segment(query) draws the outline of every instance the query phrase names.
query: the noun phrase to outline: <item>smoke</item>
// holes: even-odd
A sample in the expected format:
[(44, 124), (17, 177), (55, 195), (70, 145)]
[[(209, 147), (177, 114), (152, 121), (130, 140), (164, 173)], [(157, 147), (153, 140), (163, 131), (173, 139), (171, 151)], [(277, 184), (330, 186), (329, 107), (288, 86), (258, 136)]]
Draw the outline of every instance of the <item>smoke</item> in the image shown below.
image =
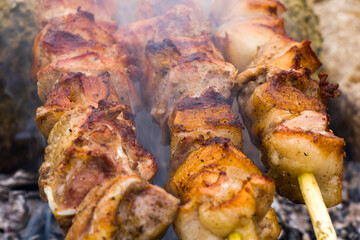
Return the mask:
[(64, 236), (55, 219), (51, 211), (46, 203), (42, 203), (33, 214), (27, 226), (26, 230), (26, 234), (23, 240), (49, 240), (62, 239)]

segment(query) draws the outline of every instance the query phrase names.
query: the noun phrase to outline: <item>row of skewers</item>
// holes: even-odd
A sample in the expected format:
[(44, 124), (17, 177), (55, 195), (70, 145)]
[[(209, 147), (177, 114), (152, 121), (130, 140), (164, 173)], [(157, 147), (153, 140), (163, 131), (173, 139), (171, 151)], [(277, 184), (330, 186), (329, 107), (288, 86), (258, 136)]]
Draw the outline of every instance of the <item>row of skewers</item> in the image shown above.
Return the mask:
[[(155, 0), (140, 0), (137, 6), (135, 22), (120, 28), (112, 20), (116, 12), (116, 1), (38, 1), (36, 20), (39, 27), (43, 27), (35, 42), (34, 51), (33, 79), (37, 81), (39, 97), (46, 104), (38, 109), (36, 119), (39, 129), (48, 139), (45, 161), (40, 170), (40, 190), (61, 226), (67, 234), (66, 239), (157, 239), (175, 219), (174, 228), (180, 239), (222, 239), (226, 238), (261, 239), (276, 239), (280, 232), (274, 211), (270, 208), (275, 192), (275, 183), (260, 171), (242, 152), (242, 125), (230, 105), (237, 95), (241, 111), (252, 131), (255, 141), (262, 146), (263, 160), (276, 184), (279, 193), (296, 202), (303, 202), (298, 182), (298, 176), (315, 176), (328, 207), (340, 203), (343, 150), (344, 142), (329, 130), (325, 106), (329, 97), (338, 95), (336, 87), (328, 84), (325, 75), (320, 75), (320, 81), (312, 80), (310, 76), (321, 64), (307, 42), (299, 43), (286, 37), (279, 14), (284, 8), (275, 1), (217, 1), (213, 3), (212, 16), (217, 28), (214, 33), (214, 39), (221, 52), (211, 42), (211, 26), (196, 1), (184, 0), (159, 1)], [(142, 108), (142, 103), (133, 83), (139, 78), (144, 105), (161, 127), (164, 142), (171, 141), (171, 158), (167, 190), (180, 198), (182, 204), (177, 212), (178, 200), (160, 188), (149, 184), (157, 170), (154, 158), (137, 143), (133, 118), (130, 108), (122, 104), (130, 105), (135, 112)]]

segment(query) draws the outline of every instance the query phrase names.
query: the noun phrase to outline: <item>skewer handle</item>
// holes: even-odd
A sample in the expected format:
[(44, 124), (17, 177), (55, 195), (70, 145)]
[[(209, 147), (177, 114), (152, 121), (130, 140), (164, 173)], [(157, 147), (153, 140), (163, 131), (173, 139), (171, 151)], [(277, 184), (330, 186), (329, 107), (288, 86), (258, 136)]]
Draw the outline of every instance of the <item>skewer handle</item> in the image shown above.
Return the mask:
[(298, 180), (303, 197), (309, 213), (316, 236), (318, 240), (336, 240), (337, 238), (335, 230), (328, 212), (323, 199), (319, 188), (315, 178), (312, 173), (302, 173), (298, 178)]

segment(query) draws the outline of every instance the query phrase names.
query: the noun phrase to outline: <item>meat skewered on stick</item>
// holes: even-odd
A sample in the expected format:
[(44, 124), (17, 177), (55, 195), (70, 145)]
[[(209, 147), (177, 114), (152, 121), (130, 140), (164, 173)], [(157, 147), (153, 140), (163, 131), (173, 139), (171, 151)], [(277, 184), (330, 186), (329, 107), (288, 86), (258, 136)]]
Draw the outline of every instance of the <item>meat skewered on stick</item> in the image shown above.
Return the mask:
[[(269, 209), (273, 198), (274, 188), (272, 181), (261, 174), (254, 164), (241, 153), (241, 125), (224, 99), (230, 100), (236, 87), (235, 78), (236, 72), (233, 66), (222, 61), (222, 57), (209, 40), (209, 28), (205, 34), (197, 34), (205, 26), (189, 24), (166, 17), (172, 12), (176, 12), (180, 19), (193, 20), (189, 23), (197, 23), (197, 18), (188, 7), (179, 5), (163, 15), (137, 22), (120, 30), (119, 33), (128, 33), (145, 43), (152, 38), (160, 42), (150, 41), (143, 51), (144, 44), (138, 41), (137, 50), (146, 52), (146, 60), (138, 61), (146, 66), (147, 70), (142, 82), (142, 88), (151, 113), (157, 122), (161, 123), (162, 131), (171, 133), (171, 165), (169, 173), (170, 180), (168, 185), (175, 194), (179, 195), (184, 203), (179, 212), (175, 222), (175, 230), (181, 239), (225, 239), (231, 232), (237, 231), (246, 239), (276, 239), (279, 231), (273, 210)], [(138, 6), (148, 6), (150, 2), (156, 7), (156, 1), (141, 1)], [(158, 29), (150, 23), (158, 22), (162, 28)], [(161, 35), (170, 27), (175, 30)], [(142, 29), (149, 30), (146, 35), (141, 32)], [(169, 39), (161, 41), (161, 37)], [(137, 44), (133, 40), (128, 43)], [(148, 13), (152, 11), (137, 11)]]
[[(229, 61), (233, 63), (243, 72), (239, 75), (239, 80), (244, 83), (238, 100), (244, 117), (248, 120), (248, 125), (253, 135), (254, 141), (262, 145), (263, 161), (269, 170), (270, 175), (274, 178), (279, 193), (295, 202), (301, 203), (305, 200), (312, 220), (314, 229), (318, 239), (336, 239), (336, 235), (326, 208), (325, 204), (329, 207), (336, 205), (341, 201), (341, 189), (343, 153), (344, 143), (343, 139), (336, 137), (328, 127), (329, 121), (325, 107), (329, 97), (336, 97), (339, 93), (336, 86), (328, 85), (325, 74), (319, 75), (320, 82), (310, 78), (310, 74), (314, 73), (321, 65), (315, 54), (311, 49), (309, 40), (300, 43), (286, 37), (282, 20), (277, 15), (286, 9), (278, 2), (271, 0), (264, 1), (230, 0), (225, 2), (215, 1), (212, 15), (219, 28), (214, 33), (215, 44), (222, 50)], [(242, 34), (245, 30), (248, 34)]]
[[(37, 80), (39, 96), (46, 104), (38, 109), (36, 120), (41, 132), (48, 137), (48, 145), (46, 149), (45, 160), (40, 169), (39, 185), (42, 198), (47, 201), (57, 220), (65, 233), (70, 229), (66, 239), (88, 239), (133, 238), (154, 239), (160, 236), (174, 219), (179, 201), (160, 188), (147, 183), (155, 176), (157, 169), (154, 157), (140, 146), (136, 139), (133, 115), (130, 108), (119, 103), (131, 105), (136, 109), (141, 109), (140, 99), (128, 75), (126, 50), (117, 42), (106, 29), (107, 24), (103, 20), (100, 26), (91, 13), (80, 10), (82, 2), (78, 2), (76, 9), (72, 9), (72, 5), (62, 7), (53, 20), (48, 13), (44, 14), (47, 24), (37, 37), (34, 47), (33, 79)], [(38, 11), (45, 9), (53, 2), (49, 2), (44, 7), (45, 1), (38, 1)], [(96, 5), (101, 3), (106, 5), (105, 1), (96, 1)], [(132, 204), (136, 207), (129, 208)]]

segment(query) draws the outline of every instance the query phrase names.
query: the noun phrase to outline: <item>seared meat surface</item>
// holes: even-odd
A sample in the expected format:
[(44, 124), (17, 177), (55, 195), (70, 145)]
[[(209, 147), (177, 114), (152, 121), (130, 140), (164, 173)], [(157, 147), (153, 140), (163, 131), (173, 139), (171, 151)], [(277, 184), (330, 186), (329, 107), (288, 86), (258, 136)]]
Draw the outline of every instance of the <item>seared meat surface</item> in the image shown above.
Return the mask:
[(114, 35), (117, 40), (125, 45), (131, 57), (136, 60), (137, 64), (140, 68), (143, 68), (145, 64), (145, 47), (149, 40), (157, 41), (161, 41), (166, 38), (179, 37), (194, 37), (199, 36), (205, 33), (209, 34), (211, 30), (210, 22), (205, 24), (201, 21), (199, 19), (192, 9), (184, 5), (176, 5), (174, 8), (168, 11), (163, 15), (135, 22), (119, 29)]
[(168, 194), (162, 189), (156, 186), (146, 183), (137, 176), (128, 176), (120, 178), (112, 178), (93, 188), (84, 200), (79, 207), (78, 214), (74, 219), (74, 223), (66, 237), (66, 240), (74, 239), (157, 239), (174, 219), (179, 200)]
[(154, 177), (157, 170), (156, 163), (153, 156), (144, 150), (136, 141), (135, 128), (133, 124), (133, 118), (129, 108), (127, 107), (106, 102), (102, 102), (98, 108), (90, 107), (81, 107), (75, 108), (63, 115), (55, 125), (50, 134), (46, 150), (45, 161), (40, 169), (40, 178), (39, 183), (43, 198), (48, 201), (56, 217), (61, 217), (64, 212), (75, 214), (75, 210), (90, 189), (108, 178), (118, 176), (139, 174), (144, 180), (150, 180)]
[[(236, 88), (235, 77), (237, 72), (233, 66), (219, 59), (213, 58), (217, 56), (211, 48), (203, 49), (194, 47), (193, 51), (189, 51), (186, 46), (191, 46), (195, 39), (182, 39), (182, 41), (165, 40), (161, 43), (149, 42), (146, 48), (146, 54), (148, 62), (153, 69), (154, 74), (148, 78), (147, 82), (143, 86), (145, 93), (150, 92), (154, 89), (155, 93), (147, 100), (152, 106), (150, 112), (155, 119), (160, 123), (166, 123), (168, 115), (173, 109), (176, 102), (187, 96), (194, 97), (199, 97), (205, 89), (212, 88), (230, 101), (233, 96), (232, 91)], [(151, 94), (145, 94), (146, 97)], [(202, 37), (199, 41), (203, 41)]]
[(87, 76), (81, 73), (69, 73), (61, 77), (61, 78), (48, 95), (47, 100), (44, 106), (37, 109), (36, 120), (39, 130), (46, 136), (48, 136), (51, 130), (59, 119), (67, 112), (79, 106), (97, 107), (100, 100), (104, 100), (117, 101), (117, 97), (110, 81), (110, 77), (109, 73), (105, 72), (97, 76)]
[(212, 89), (205, 92), (201, 97), (195, 98), (187, 97), (177, 103), (168, 121), (171, 135), (171, 163), (169, 171), (169, 177), (171, 178), (179, 167), (183, 164), (190, 152), (198, 147), (198, 144), (202, 144), (205, 141), (209, 141), (216, 137), (221, 137), (229, 139), (235, 145), (241, 149), (242, 147), (242, 133), (241, 131), (242, 125), (238, 118), (233, 112), (230, 106), (225, 101), (224, 97), (217, 93)]
[(181, 198), (184, 203), (180, 208), (175, 224), (175, 230), (181, 239), (224, 239), (231, 233), (235, 231), (240, 233), (243, 239), (276, 239), (280, 231), (274, 216), (268, 226), (272, 230), (260, 238), (265, 229), (259, 227), (262, 221), (266, 221), (265, 217), (268, 213), (272, 201), (275, 193), (275, 186), (272, 180), (262, 175), (256, 166), (242, 154), (240, 150), (228, 140), (220, 138), (215, 138), (208, 142), (205, 141), (192, 151), (187, 157), (185, 162), (179, 167), (174, 175), (170, 180), (169, 184), (172, 190)]
[(98, 75), (108, 73), (110, 78), (110, 82), (115, 91), (119, 103), (129, 105), (136, 111), (140, 110), (142, 105), (139, 95), (129, 78), (128, 74), (132, 75), (127, 68), (126, 62), (119, 63), (109, 58), (100, 55), (94, 52), (90, 52), (81, 55), (56, 61), (48, 65), (37, 73), (37, 77), (38, 93), (40, 98), (44, 103), (47, 100), (47, 96), (53, 88), (55, 84), (58, 84), (60, 78), (70, 72), (80, 72), (87, 75)]
[(124, 46), (116, 42), (112, 35), (96, 23), (94, 19), (94, 15), (88, 12), (78, 10), (76, 13), (67, 15), (57, 19), (55, 19), (45, 26), (38, 35), (35, 40), (33, 52), (33, 60), (32, 77), (35, 81), (37, 72), (49, 64), (55, 61), (77, 56), (90, 52), (95, 52), (105, 57), (110, 58), (114, 61), (121, 63), (127, 60), (126, 53)]

